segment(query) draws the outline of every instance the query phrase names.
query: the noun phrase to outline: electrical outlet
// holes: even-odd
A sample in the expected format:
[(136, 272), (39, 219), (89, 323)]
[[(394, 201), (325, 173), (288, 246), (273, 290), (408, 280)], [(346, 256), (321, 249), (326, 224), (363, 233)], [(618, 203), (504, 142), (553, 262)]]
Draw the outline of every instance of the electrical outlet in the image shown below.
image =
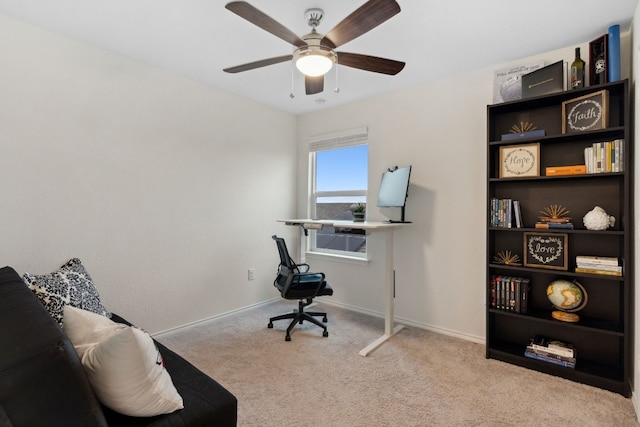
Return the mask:
[(252, 268), (248, 269), (248, 280), (250, 281), (255, 280), (255, 268)]

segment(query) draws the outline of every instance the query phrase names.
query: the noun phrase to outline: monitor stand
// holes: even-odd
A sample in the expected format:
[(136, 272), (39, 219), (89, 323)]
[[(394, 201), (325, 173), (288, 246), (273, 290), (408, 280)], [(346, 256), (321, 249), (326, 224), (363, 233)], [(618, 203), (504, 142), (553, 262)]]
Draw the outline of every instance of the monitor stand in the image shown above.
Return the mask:
[(390, 219), (384, 222), (388, 223), (410, 223), (413, 221), (406, 221), (405, 218), (405, 206), (402, 206), (401, 209), (401, 219), (399, 220), (393, 220)]

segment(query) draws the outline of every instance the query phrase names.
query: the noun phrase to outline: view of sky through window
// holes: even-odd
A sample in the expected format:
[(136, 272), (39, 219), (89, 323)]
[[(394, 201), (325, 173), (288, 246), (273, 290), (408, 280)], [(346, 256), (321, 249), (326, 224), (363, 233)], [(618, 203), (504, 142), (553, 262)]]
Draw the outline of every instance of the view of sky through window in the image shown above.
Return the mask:
[(334, 150), (320, 151), (316, 153), (316, 174), (317, 180), (316, 187), (316, 191), (337, 191), (360, 190), (367, 190), (368, 147), (366, 144)]

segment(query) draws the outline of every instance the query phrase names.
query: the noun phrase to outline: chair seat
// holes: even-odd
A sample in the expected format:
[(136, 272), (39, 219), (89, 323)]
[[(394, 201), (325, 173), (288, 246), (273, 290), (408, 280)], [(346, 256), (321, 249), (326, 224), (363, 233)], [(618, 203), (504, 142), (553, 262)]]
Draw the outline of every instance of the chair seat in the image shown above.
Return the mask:
[[(314, 283), (305, 284), (307, 283), (301, 283), (297, 285), (296, 284), (296, 288), (290, 288), (287, 294), (286, 299), (301, 299), (308, 298), (310, 290), (314, 290), (317, 285)], [(316, 295), (317, 296), (329, 296), (333, 294), (333, 290), (330, 285), (325, 282)]]

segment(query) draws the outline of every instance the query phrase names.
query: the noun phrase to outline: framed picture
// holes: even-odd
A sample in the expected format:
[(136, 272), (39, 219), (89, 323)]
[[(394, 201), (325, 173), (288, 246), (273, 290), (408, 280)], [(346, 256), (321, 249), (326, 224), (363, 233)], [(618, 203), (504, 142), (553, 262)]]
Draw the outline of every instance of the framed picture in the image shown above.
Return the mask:
[(560, 270), (568, 270), (568, 259), (567, 250), (568, 234), (564, 233), (550, 233), (524, 232), (524, 266)]
[(518, 177), (531, 177), (540, 175), (539, 152), (539, 143), (533, 143), (531, 144), (504, 146), (500, 147), (500, 167), (499, 178)]
[(606, 83), (608, 80), (608, 34), (605, 34), (589, 43), (589, 69), (590, 81), (589, 86)]
[(602, 90), (597, 92), (587, 95), (566, 101), (562, 103), (562, 134), (572, 133), (576, 133), (608, 128), (608, 102), (609, 94), (607, 90)]

